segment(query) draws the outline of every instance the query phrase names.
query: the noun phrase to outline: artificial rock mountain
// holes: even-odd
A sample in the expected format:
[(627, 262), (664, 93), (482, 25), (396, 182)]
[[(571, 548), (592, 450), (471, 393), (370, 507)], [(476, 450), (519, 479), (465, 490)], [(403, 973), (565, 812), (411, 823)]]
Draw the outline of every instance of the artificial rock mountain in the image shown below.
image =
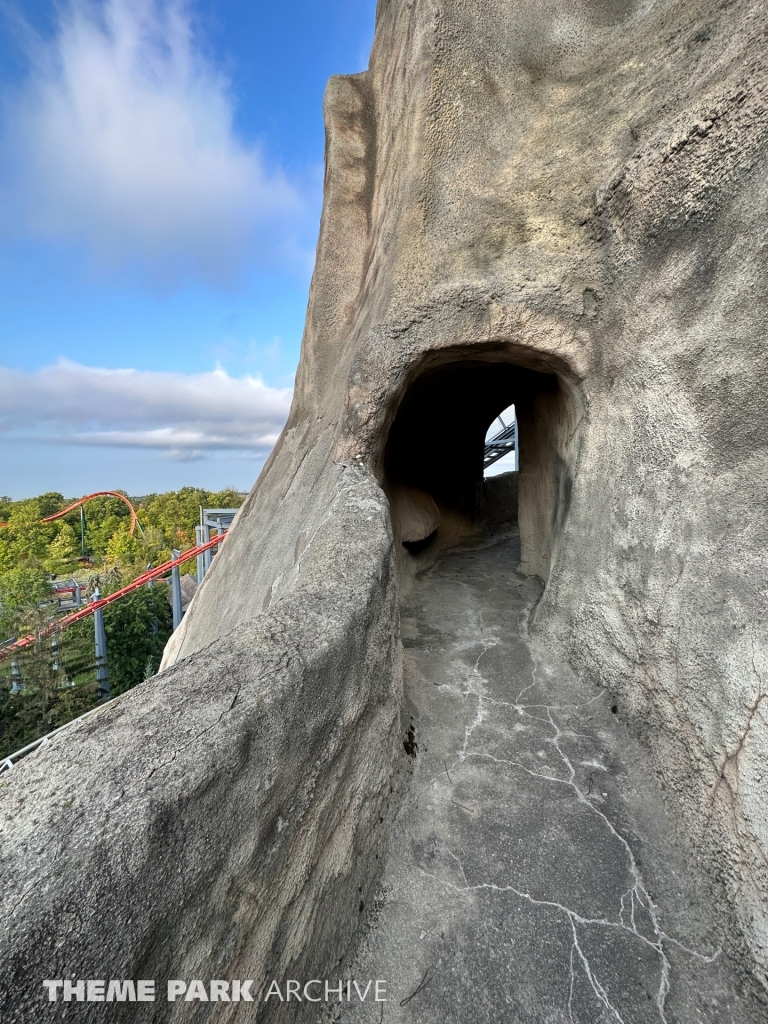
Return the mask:
[[(576, 673), (603, 688), (645, 747), (684, 848), (707, 871), (732, 956), (759, 1000), (768, 990), (768, 657), (766, 646), (768, 291), (768, 7), (752, 0), (380, 0), (369, 71), (329, 81), (325, 102), (327, 140), (324, 208), (293, 407), (286, 428), (169, 648), (159, 677), (120, 698), (17, 766), (1, 785), (4, 1020), (46, 1019), (37, 978), (213, 978), (322, 977), (349, 949), (360, 926), (360, 905), (374, 898), (402, 785), (403, 710), (399, 599), (438, 551), (483, 534), (482, 444), (492, 417), (514, 401), (521, 437), (519, 487), (520, 571), (547, 583), (531, 618), (530, 631)], [(203, 1020), (198, 1004), (158, 1004), (140, 1020)], [(78, 1020), (101, 1020), (99, 1005), (82, 1004)], [(234, 1004), (209, 1019), (229, 1021)]]

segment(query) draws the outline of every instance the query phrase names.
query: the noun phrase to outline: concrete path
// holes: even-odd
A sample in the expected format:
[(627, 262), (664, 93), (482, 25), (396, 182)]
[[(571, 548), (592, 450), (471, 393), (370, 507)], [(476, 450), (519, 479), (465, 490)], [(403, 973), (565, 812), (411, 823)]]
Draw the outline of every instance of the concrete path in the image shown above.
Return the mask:
[(337, 1007), (334, 1019), (346, 1022), (417, 1022), (421, 1024), (651, 1024), (658, 1021), (738, 1024), (756, 1019), (739, 988), (708, 911), (712, 899), (671, 843), (670, 826), (643, 750), (631, 739), (607, 693), (533, 652), (526, 633), (528, 614), (539, 593), (536, 582), (517, 575), (518, 543), (509, 539), (491, 547), (448, 554), (422, 578), (403, 612), (402, 625), (406, 656), (406, 691), (413, 713), (413, 774), (394, 834), (379, 905), (350, 972), (355, 979), (386, 979), (388, 1002)]

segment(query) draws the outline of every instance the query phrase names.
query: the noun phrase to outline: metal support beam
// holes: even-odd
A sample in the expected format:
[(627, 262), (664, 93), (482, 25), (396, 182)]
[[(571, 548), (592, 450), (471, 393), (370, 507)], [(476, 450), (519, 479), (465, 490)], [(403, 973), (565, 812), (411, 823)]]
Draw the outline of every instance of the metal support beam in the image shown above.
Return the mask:
[[(173, 567), (171, 571), (172, 587), (172, 598), (173, 630), (177, 629), (181, 622), (183, 614), (182, 605), (182, 597), (180, 579), (180, 568), (178, 565)], [(175, 559), (179, 558), (181, 551), (174, 549), (171, 556)]]
[(51, 642), (52, 671), (54, 675), (54, 679), (58, 682), (60, 666), (60, 639), (58, 631), (52, 635)]
[[(203, 543), (211, 540), (211, 530), (216, 530), (218, 535), (222, 535), (228, 531), (239, 510), (219, 508), (209, 509), (201, 507), (201, 525), (203, 529)], [(205, 561), (204, 568), (207, 572), (211, 566), (212, 558), (217, 552), (209, 549), (204, 555)]]
[[(197, 581), (199, 587), (205, 574), (205, 553), (197, 554)], [(202, 525), (196, 525), (195, 530), (195, 540), (196, 546), (201, 546), (204, 542), (204, 529)]]
[[(98, 687), (99, 699), (108, 699), (110, 695), (110, 685), (108, 675), (106, 638), (104, 626), (103, 609), (98, 607), (94, 612), (94, 623), (96, 666), (96, 676)], [(94, 592), (92, 599), (94, 603), (100, 600), (100, 594), (98, 588)]]
[[(204, 574), (211, 568), (212, 553), (210, 548), (203, 553), (204, 563)], [(206, 522), (203, 526), (203, 543), (208, 543), (211, 539), (211, 526)]]
[(515, 469), (519, 469), (518, 449), (519, 451), (517, 421), (516, 417), (508, 426), (499, 416), (498, 418), (502, 425), (502, 429), (485, 443), (484, 452), (484, 470), (510, 452), (515, 454)]

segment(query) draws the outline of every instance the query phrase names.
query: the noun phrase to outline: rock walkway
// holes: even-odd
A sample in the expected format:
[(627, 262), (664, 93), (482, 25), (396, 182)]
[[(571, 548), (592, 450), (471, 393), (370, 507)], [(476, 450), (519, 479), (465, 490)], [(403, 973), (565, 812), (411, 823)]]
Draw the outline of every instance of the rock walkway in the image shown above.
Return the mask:
[(741, 1024), (755, 1019), (739, 988), (710, 913), (711, 901), (705, 881), (696, 877), (673, 844), (670, 825), (644, 752), (623, 727), (621, 712), (602, 689), (535, 651), (526, 634), (530, 610), (539, 594), (538, 584), (517, 574), (518, 546), (513, 538), (490, 547), (450, 553), (422, 578), (403, 611), (402, 628), (406, 654), (406, 694), (413, 707), (414, 772), (394, 832), (380, 903), (352, 967), (352, 977), (387, 979), (387, 1004), (348, 1004), (334, 1018), (346, 1022), (408, 1022), (414, 1024), (692, 1024)]

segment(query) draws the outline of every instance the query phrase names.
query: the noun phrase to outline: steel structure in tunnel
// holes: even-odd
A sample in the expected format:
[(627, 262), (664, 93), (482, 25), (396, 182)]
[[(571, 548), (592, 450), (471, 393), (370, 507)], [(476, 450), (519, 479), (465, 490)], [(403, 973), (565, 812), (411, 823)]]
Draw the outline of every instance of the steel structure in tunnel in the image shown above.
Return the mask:
[[(401, 401), (389, 434), (385, 457), (385, 474), (388, 482), (425, 491), (439, 504), (473, 518), (477, 515), (486, 455), (486, 433), (493, 420), (513, 403), (522, 408), (541, 389), (551, 390), (558, 386), (554, 375), (541, 373), (507, 362), (460, 358), (449, 363), (425, 370), (412, 382)], [(425, 458), (421, 441), (433, 435), (435, 422), (440, 422), (441, 445), (430, 446), (429, 457)], [(500, 456), (510, 449), (506, 445)]]
[(501, 414), (497, 418), (502, 425), (502, 429), (485, 442), (483, 468), (486, 469), (506, 455), (517, 452), (519, 448), (518, 443), (518, 435), (517, 418), (515, 417), (511, 423), (505, 424)]
[[(516, 354), (510, 345), (492, 344), (481, 350), (460, 348), (429, 357), (402, 393), (385, 443), (381, 481), (389, 498), (393, 531), (399, 546), (416, 555), (461, 543), (488, 531), (484, 473), (487, 466), (511, 451), (520, 449), (518, 506), (523, 564), (527, 572), (548, 580), (552, 553), (569, 508), (574, 468), (568, 445), (577, 421), (573, 388), (559, 372), (512, 362)], [(504, 420), (504, 430), (487, 439), (490, 424), (513, 404), (515, 408), (515, 424)], [(440, 445), (426, 444), (434, 435), (434, 423), (440, 423)]]

